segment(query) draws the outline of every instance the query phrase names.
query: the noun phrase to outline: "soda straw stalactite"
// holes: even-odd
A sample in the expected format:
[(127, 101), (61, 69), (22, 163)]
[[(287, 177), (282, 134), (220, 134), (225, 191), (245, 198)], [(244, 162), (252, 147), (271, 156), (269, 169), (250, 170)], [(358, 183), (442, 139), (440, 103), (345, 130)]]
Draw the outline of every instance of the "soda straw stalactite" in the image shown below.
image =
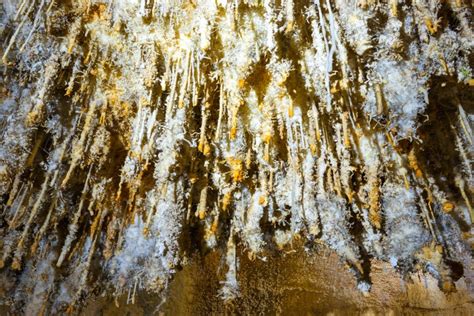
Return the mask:
[[(43, 314), (80, 311), (82, 299), (97, 294), (97, 286), (114, 297), (128, 292), (131, 303), (140, 289), (164, 294), (175, 273), (195, 252), (219, 251), (226, 271), (219, 294), (225, 303), (239, 298), (239, 252), (254, 260), (264, 260), (271, 251), (285, 252), (302, 240), (307, 244), (323, 243), (335, 251), (353, 273), (361, 291), (370, 292), (370, 259), (375, 258), (389, 262), (402, 274), (425, 268), (437, 278), (442, 290), (450, 291), (454, 283), (449, 263), (454, 261), (468, 269), (472, 265), (469, 248), (473, 214), (473, 148), (472, 75), (472, 6), (462, 1), (366, 1), (346, 0), (286, 1), (144, 0), (80, 1), (5, 1), (1, 18), (2, 72), (0, 79), (0, 273), (17, 285), (1, 292), (15, 299), (14, 309)], [(47, 274), (32, 300), (25, 277), (38, 267)]]

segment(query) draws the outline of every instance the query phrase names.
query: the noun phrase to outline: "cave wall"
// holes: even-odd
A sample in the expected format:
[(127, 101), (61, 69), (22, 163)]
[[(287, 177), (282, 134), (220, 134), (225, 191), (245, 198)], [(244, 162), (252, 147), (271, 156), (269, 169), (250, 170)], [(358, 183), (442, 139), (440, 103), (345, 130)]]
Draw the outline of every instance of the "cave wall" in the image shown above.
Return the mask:
[[(446, 308), (464, 304), (472, 291), (473, 149), (473, 63), (472, 4), (468, 1), (349, 0), (321, 1), (132, 0), (97, 1), (7, 0), (2, 3), (1, 27), (0, 126), (0, 303), (21, 314), (79, 313), (102, 296), (104, 305), (112, 300), (158, 300), (170, 293), (162, 308), (172, 314), (175, 307), (189, 312), (188, 302), (201, 311), (231, 312), (258, 310), (266, 311), (313, 310), (336, 310), (347, 301), (350, 308), (381, 308), (384, 295), (391, 298), (390, 308)], [(381, 284), (385, 282), (417, 284), (412, 291), (393, 286), (393, 292)], [(296, 273), (323, 279), (322, 285), (296, 277), (296, 286), (291, 282)], [(415, 276), (428, 280), (430, 290), (424, 295)], [(196, 272), (197, 266), (210, 271), (205, 277)], [(316, 303), (300, 304), (298, 295)], [(323, 274), (336, 276), (335, 286)], [(316, 299), (319, 290), (328, 301)], [(323, 269), (313, 269), (321, 259)], [(387, 274), (376, 272), (386, 266)]]

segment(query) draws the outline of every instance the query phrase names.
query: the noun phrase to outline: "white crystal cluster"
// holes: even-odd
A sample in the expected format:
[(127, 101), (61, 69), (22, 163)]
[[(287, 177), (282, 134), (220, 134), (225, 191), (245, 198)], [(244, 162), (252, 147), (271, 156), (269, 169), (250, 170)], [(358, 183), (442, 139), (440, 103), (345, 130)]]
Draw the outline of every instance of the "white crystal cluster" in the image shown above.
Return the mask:
[[(415, 269), (428, 269), (446, 289), (452, 282), (448, 260), (470, 265), (466, 235), (458, 223), (470, 226), (473, 218), (472, 112), (459, 96), (445, 123), (430, 117), (430, 91), (435, 82), (449, 81), (452, 86), (472, 89), (472, 6), (461, 1), (347, 0), (283, 1), (261, 0), (107, 0), (101, 1), (5, 0), (1, 17), (2, 59), (0, 122), (0, 273), (5, 277), (5, 304), (27, 302), (23, 310), (28, 314), (74, 310), (82, 299), (96, 290), (117, 295), (127, 292), (131, 301), (139, 289), (161, 291), (193, 253), (215, 248), (223, 254), (226, 274), (220, 294), (227, 301), (239, 296), (238, 261), (239, 251), (256, 260), (265, 260), (268, 252), (289, 249), (302, 240), (307, 244), (323, 242), (348, 263), (364, 291), (370, 291), (370, 275), (366, 264), (372, 257), (388, 261), (403, 273)], [(431, 124), (447, 126), (455, 145), (455, 166), (423, 154), (430, 136), (418, 131)], [(441, 176), (433, 170), (437, 163), (450, 171)]]

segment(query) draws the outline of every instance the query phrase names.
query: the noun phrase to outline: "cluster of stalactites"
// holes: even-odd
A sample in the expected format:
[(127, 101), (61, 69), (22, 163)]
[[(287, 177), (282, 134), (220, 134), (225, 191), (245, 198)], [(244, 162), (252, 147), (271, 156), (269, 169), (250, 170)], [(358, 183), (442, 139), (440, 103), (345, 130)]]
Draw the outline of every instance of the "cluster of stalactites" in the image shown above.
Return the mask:
[[(443, 192), (419, 158), (422, 144), (416, 129), (424, 123), (432, 76), (452, 77), (460, 84), (472, 84), (468, 56), (472, 49), (471, 8), (461, 1), (411, 1), (315, 1), (216, 1), (114, 0), (107, 3), (95, 1), (72, 2), (23, 0), (15, 4), (7, 0), (2, 24), (3, 62), (0, 157), (0, 192), (3, 196), (0, 223), (0, 272), (13, 278), (12, 270), (23, 271), (15, 286), (35, 294), (30, 307), (73, 305), (92, 287), (91, 280), (106, 280), (119, 293), (126, 289), (132, 301), (137, 289), (164, 289), (176, 266), (185, 262), (187, 230), (197, 228), (206, 247), (224, 249), (228, 269), (221, 293), (225, 300), (238, 295), (237, 243), (243, 247), (250, 257), (264, 259), (266, 250), (290, 248), (297, 239), (320, 240), (336, 251), (361, 280), (360, 289), (368, 289), (361, 251), (408, 271), (415, 262), (430, 266), (447, 287), (451, 282), (443, 258), (467, 259), (457, 223), (445, 214), (454, 211), (468, 224), (472, 219), (472, 119), (459, 102), (455, 119), (450, 124), (460, 162), (454, 173), (455, 192)], [(456, 27), (441, 18), (442, 13), (454, 17)], [(30, 283), (35, 271), (43, 274), (43, 280)], [(91, 277), (92, 266), (100, 262), (99, 274)], [(17, 291), (18, 300), (25, 300), (26, 291)], [(453, 194), (463, 196), (459, 201), (448, 200)]]

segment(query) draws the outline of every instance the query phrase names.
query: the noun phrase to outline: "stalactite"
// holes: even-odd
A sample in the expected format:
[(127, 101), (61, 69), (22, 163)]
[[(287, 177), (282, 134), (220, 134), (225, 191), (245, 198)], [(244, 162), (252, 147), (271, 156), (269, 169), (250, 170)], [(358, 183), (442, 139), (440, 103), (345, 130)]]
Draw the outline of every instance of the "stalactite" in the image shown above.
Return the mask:
[[(308, 243), (325, 243), (351, 268), (362, 292), (370, 291), (370, 257), (388, 261), (403, 275), (424, 265), (446, 291), (452, 289), (448, 261), (457, 260), (468, 266), (470, 259), (449, 257), (445, 250), (470, 241), (462, 239), (473, 219), (472, 134), (472, 102), (456, 90), (472, 86), (472, 6), (462, 1), (269, 1), (159, 0), (149, 1), (23, 1), (6, 1), (1, 19), (2, 59), (0, 125), (0, 272), (18, 280), (34, 266), (50, 272), (40, 301), (28, 306), (28, 312), (55, 313), (78, 310), (80, 300), (93, 294), (94, 283), (116, 296), (127, 292), (132, 303), (138, 290), (164, 292), (178, 267), (186, 263), (190, 254), (211, 249), (222, 253), (228, 270), (219, 293), (226, 302), (239, 298), (238, 255), (240, 250), (254, 260), (264, 260), (270, 251), (286, 251), (303, 238)], [(453, 134), (453, 149), (445, 160), (425, 153), (435, 141), (427, 131), (431, 124)], [(431, 90), (439, 82), (453, 86), (454, 106)], [(437, 120), (436, 115), (446, 116), (446, 122)], [(15, 290), (22, 293), (25, 280)]]

